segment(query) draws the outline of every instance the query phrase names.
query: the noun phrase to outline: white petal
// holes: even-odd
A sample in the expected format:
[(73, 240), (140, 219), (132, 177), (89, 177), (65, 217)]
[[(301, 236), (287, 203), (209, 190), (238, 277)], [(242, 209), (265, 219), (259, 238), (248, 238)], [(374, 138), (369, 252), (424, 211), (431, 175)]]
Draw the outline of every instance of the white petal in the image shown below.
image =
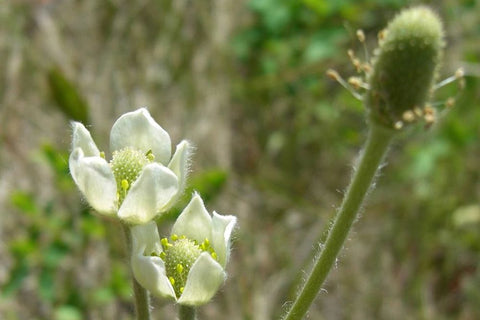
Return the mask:
[(115, 122), (111, 130), (110, 137), (110, 147), (112, 152), (127, 147), (132, 147), (140, 150), (144, 152), (152, 151), (156, 161), (166, 165), (170, 159), (171, 155), (171, 141), (167, 132), (153, 119), (144, 107), (135, 111), (124, 114)]
[(204, 205), (203, 201), (199, 195), (195, 193), (190, 202), (185, 208), (177, 219), (172, 229), (172, 234), (175, 234), (179, 236), (186, 236), (187, 238), (195, 240), (201, 243), (207, 238), (207, 239), (211, 240), (212, 232), (211, 218)]
[(112, 215), (116, 212), (117, 189), (115, 180), (109, 164), (102, 157), (84, 157), (82, 149), (76, 148), (71, 154), (69, 160), (69, 166), (72, 177), (80, 190), (83, 194), (90, 205), (101, 214)]
[(212, 245), (216, 252), (219, 263), (224, 267), (228, 261), (230, 249), (230, 239), (232, 232), (237, 220), (235, 216), (222, 216), (213, 211), (212, 226)]
[(203, 252), (193, 265), (190, 270), (184, 290), (177, 303), (188, 305), (197, 306), (207, 303), (215, 294), (223, 283), (226, 276), (224, 271), (220, 264), (213, 259), (207, 252)]
[(157, 226), (154, 221), (146, 224), (135, 226), (131, 228), (132, 242), (132, 254), (131, 261), (133, 274), (138, 282), (145, 288), (157, 296), (175, 297), (175, 292), (166, 275), (165, 266), (163, 260), (156, 256), (151, 256), (151, 253), (159, 254), (161, 251), (160, 238), (158, 232)]
[(189, 169), (189, 162), (192, 148), (190, 143), (188, 141), (184, 140), (177, 145), (176, 150), (168, 166), (168, 168), (174, 172), (178, 179), (179, 185), (179, 189), (177, 195), (173, 197), (167, 206), (169, 208), (173, 206), (182, 194), (185, 188), (186, 184), (187, 177)]
[(118, 212), (119, 217), (129, 223), (134, 224), (143, 224), (153, 219), (163, 208), (178, 191), (178, 180), (174, 173), (169, 169), (158, 163), (151, 163), (144, 167), (139, 177), (132, 185)]
[(72, 151), (79, 147), (82, 150), (85, 157), (98, 156), (100, 155), (100, 152), (92, 138), (90, 133), (81, 122), (71, 122), (73, 131), (72, 138)]
[(157, 296), (176, 298), (175, 293), (171, 284), (166, 275), (165, 266), (163, 261), (160, 257), (154, 256), (145, 256), (141, 253), (134, 253), (131, 258), (131, 262), (133, 274), (138, 283), (153, 294)]
[(148, 223), (131, 227), (132, 241), (132, 250), (138, 254), (140, 253), (148, 255), (154, 253), (158, 255), (163, 251), (160, 243), (160, 239), (156, 222), (150, 221)]

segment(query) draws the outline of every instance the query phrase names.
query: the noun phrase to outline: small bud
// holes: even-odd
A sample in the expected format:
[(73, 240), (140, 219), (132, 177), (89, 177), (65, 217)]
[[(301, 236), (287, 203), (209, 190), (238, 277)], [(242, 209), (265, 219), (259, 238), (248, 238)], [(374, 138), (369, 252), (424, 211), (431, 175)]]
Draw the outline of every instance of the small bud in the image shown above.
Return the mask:
[[(370, 88), (365, 97), (365, 103), (368, 108), (371, 122), (389, 128), (400, 129), (417, 115), (416, 108), (425, 106), (430, 96), (437, 68), (440, 61), (442, 49), (444, 45), (442, 24), (436, 14), (426, 7), (415, 7), (403, 11), (394, 18), (379, 38), (381, 39), (378, 50), (373, 62), (373, 69), (369, 76), (368, 82)], [(431, 117), (427, 116), (424, 120), (431, 121)]]

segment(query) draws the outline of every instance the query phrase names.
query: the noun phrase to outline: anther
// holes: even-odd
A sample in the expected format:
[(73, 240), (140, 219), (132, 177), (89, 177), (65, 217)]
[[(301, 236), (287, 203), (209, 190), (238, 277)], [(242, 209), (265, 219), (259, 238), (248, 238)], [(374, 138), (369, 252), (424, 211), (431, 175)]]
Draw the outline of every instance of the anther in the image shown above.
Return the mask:
[(152, 150), (148, 150), (146, 154), (145, 155), (147, 159), (151, 162), (153, 162), (155, 158), (154, 154), (153, 154)]
[(425, 114), (424, 119), (426, 123), (427, 128), (431, 126), (435, 121), (435, 116), (433, 115), (426, 115)]
[(167, 238), (162, 238), (161, 240), (161, 244), (164, 248), (168, 248), (166, 247), (171, 246), (171, 244), (169, 243)]
[(464, 77), (464, 72), (463, 68), (458, 68), (460, 69), (457, 69), (454, 75), (456, 79), (459, 79)]
[(399, 130), (403, 128), (403, 122), (401, 121), (397, 121), (396, 123), (395, 121), (394, 128), (397, 130)]
[(356, 31), (356, 35), (359, 41), (362, 43), (365, 41), (365, 35), (363, 31), (364, 30), (359, 29)]
[(181, 264), (177, 264), (176, 269), (177, 273), (181, 274), (182, 273), (184, 269), (182, 265)]
[(368, 74), (369, 73), (371, 72), (372, 68), (370, 64), (368, 63), (363, 63), (361, 67), (364, 72)]
[(359, 100), (361, 100), (363, 99), (361, 95), (354, 90), (335, 70), (331, 69), (329, 69), (328, 71), (327, 69), (326, 75), (332, 79), (332, 80), (336, 81), (346, 89), (356, 98)]
[(413, 122), (415, 119), (415, 113), (413, 111), (409, 110), (408, 110), (403, 113), (402, 118), (405, 122)]
[(415, 107), (414, 110), (414, 112), (417, 117), (421, 117), (423, 114), (422, 108), (421, 110), (419, 107)]
[(427, 104), (424, 109), (425, 114), (428, 115), (433, 115), (435, 113), (435, 109), (429, 104)]
[(339, 81), (338, 80), (340, 77), (338, 73), (337, 71), (336, 73), (336, 71), (332, 69), (328, 69), (326, 72), (326, 75), (330, 78), (335, 81)]
[(455, 98), (451, 97), (450, 98), (449, 97), (445, 103), (446, 107), (448, 108), (452, 108), (455, 104)]
[(121, 182), (122, 189), (126, 191), (127, 190), (129, 189), (129, 182), (127, 180), (123, 179)]
[(353, 86), (354, 89), (357, 90), (361, 88), (362, 86), (362, 82), (361, 78), (357, 77), (351, 77), (348, 79), (348, 83)]
[(435, 109), (429, 105), (427, 105), (424, 110), (425, 114), (424, 115), (424, 119), (426, 123), (427, 128), (431, 126), (435, 121)]
[(360, 72), (362, 68), (362, 64), (358, 58), (355, 55), (353, 51), (354, 50), (349, 49), (347, 52), (348, 55), (351, 61), (351, 62), (355, 68), (357, 72)]
[(381, 30), (378, 34), (378, 39), (379, 41), (383, 41), (385, 39), (387, 31), (384, 29), (385, 30)]

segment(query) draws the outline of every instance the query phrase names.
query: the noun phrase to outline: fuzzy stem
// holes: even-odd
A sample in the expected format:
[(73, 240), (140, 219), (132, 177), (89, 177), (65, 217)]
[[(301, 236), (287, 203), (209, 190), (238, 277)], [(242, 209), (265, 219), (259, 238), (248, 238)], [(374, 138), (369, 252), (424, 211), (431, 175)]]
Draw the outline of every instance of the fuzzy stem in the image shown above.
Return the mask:
[(183, 305), (179, 305), (179, 311), (178, 309), (179, 316), (179, 320), (195, 320), (196, 318), (196, 311), (195, 307), (187, 306)]
[[(136, 280), (132, 274), (132, 282), (135, 302), (136, 320), (150, 320), (150, 305), (149, 296), (147, 290), (142, 287)], [(130, 229), (128, 225), (122, 223), (122, 227), (125, 237), (127, 252), (128, 260), (129, 265), (130, 263), (130, 258), (132, 253), (132, 249), (131, 236)]]
[(354, 173), (353, 178), (344, 197), (341, 207), (337, 213), (334, 224), (330, 230), (326, 241), (318, 258), (315, 262), (313, 269), (304, 286), (296, 298), (284, 320), (299, 320), (303, 318), (319, 291), (335, 261), (337, 256), (340, 251), (365, 197), (372, 184), (376, 173), (394, 135), (394, 131), (371, 125), (370, 132), (357, 169)]

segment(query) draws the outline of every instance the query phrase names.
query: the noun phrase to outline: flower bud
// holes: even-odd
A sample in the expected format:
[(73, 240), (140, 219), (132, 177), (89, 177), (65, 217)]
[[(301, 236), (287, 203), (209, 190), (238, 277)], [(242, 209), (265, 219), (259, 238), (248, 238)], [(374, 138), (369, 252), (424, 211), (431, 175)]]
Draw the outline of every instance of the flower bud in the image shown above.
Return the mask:
[(389, 23), (379, 42), (379, 48), (376, 52), (373, 62), (373, 70), (368, 79), (370, 89), (365, 96), (365, 103), (369, 110), (370, 121), (375, 124), (384, 126), (388, 128), (400, 129), (406, 124), (413, 122), (412, 116), (421, 115), (431, 94), (436, 73), (441, 57), (444, 44), (442, 23), (438, 17), (431, 9), (422, 6), (403, 10)]

